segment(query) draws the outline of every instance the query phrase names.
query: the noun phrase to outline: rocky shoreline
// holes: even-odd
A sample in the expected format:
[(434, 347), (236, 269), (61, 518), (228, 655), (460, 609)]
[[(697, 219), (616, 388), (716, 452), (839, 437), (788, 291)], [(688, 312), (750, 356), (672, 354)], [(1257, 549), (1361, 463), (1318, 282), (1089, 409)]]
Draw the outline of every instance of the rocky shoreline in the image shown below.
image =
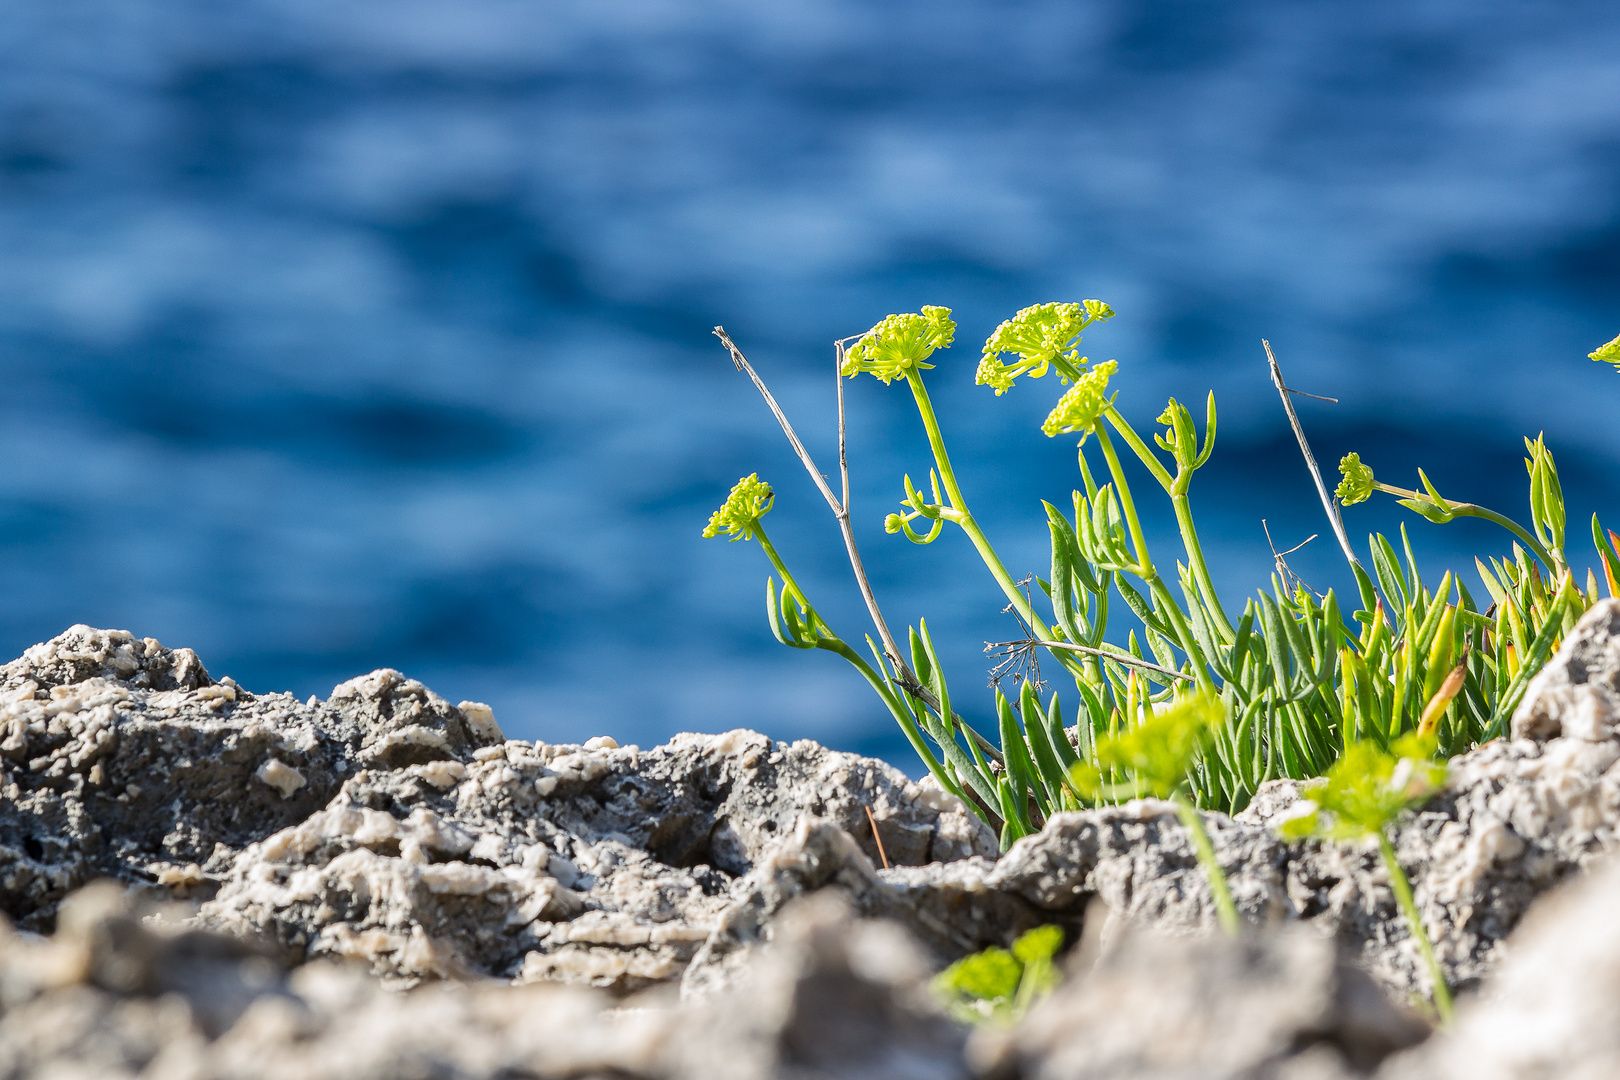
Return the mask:
[[(506, 740), (487, 706), (448, 702), (392, 669), (373, 672), (308, 702), (212, 680), (194, 652), (79, 625), (0, 669), (0, 907), (13, 927), (0, 941), (0, 1077), (62, 1075), (243, 1077), (916, 1076), (1528, 1076), (1620, 1075), (1615, 997), (1551, 984), (1550, 970), (1614, 981), (1620, 950), (1606, 924), (1576, 931), (1620, 894), (1617, 871), (1582, 873), (1615, 847), (1620, 811), (1620, 601), (1596, 605), (1533, 684), (1507, 738), (1454, 760), (1447, 792), (1401, 823), (1396, 845), (1450, 984), (1464, 996), (1456, 1029), (1436, 1036), (1407, 1006), (1429, 990), (1376, 854), (1277, 838), (1271, 826), (1298, 796), (1292, 782), (1268, 784), (1241, 815), (1205, 819), (1249, 932), (1240, 943), (1218, 936), (1206, 881), (1173, 809), (1153, 801), (1060, 816), (997, 859), (995, 838), (950, 796), (881, 762), (744, 731), (682, 736), (647, 751), (598, 737), (579, 747)], [(958, 957), (1054, 922), (1068, 932), (1067, 983), (1016, 1027), (968, 1032), (941, 1016), (926, 989), (931, 974)], [(1510, 1051), (1475, 1065), (1464, 1031), (1504, 1032), (1517, 986), (1600, 1028), (1518, 1064)]]

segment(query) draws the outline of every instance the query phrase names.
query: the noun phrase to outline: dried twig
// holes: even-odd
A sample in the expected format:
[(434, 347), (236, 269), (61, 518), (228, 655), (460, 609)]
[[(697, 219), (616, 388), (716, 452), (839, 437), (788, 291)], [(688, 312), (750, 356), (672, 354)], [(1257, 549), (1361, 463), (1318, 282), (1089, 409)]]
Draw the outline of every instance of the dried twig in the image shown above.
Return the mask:
[(1348, 539), (1337, 504), (1329, 494), (1290, 397), (1296, 394), (1337, 403), (1337, 399), (1307, 393), (1287, 387), (1269, 341), (1263, 339), (1262, 343), (1268, 360), (1272, 380), (1279, 392), (1283, 406), (1312, 476), (1320, 498), (1335, 535), (1347, 559), (1353, 567), (1361, 568)]
[(1313, 592), (1308, 585), (1286, 562), (1286, 556), (1299, 550), (1317, 538), (1319, 534), (1313, 534), (1305, 540), (1282, 552), (1278, 552), (1270, 533), (1267, 520), (1262, 518), (1262, 526), (1274, 559), (1275, 567), (1283, 583), (1292, 590), (1297, 587)]
[[(886, 655), (895, 670), (895, 681), (907, 692), (938, 712), (941, 703), (936, 695), (922, 684), (906, 662), (885, 621), (872, 590), (859, 553), (848, 510), (849, 482), (845, 446), (845, 428), (842, 378), (838, 376), (839, 428), (839, 453), (843, 500), (834, 495), (825, 478), (801, 442), (784, 412), (764, 382), (721, 325), (712, 331), (728, 351), (736, 368), (749, 376), (780, 425), (790, 444), (837, 519), (854, 575)], [(952, 710), (950, 719), (994, 760), (1002, 758), (999, 749)], [(840, 340), (835, 351), (841, 365), (844, 343)]]
[(1174, 678), (1190, 682), (1196, 681), (1194, 677), (1185, 673), (1163, 667), (1128, 654), (1067, 642), (1035, 640), (1032, 645), (1050, 649), (1062, 650), (1093, 655), (1115, 661), (1123, 665), (1154, 671)]
[(848, 510), (848, 476), (845, 458), (843, 387), (839, 379), (839, 453), (845, 499), (841, 501), (832, 491), (769, 389), (722, 327), (716, 326), (713, 332), (730, 354), (735, 366), (750, 377), (780, 425), (790, 444), (828, 504), (838, 522), (857, 583), (887, 655), (901, 677), (915, 685), (918, 680), (906, 664), (878, 606), (860, 557)]
[(869, 806), (863, 806), (867, 815), (875, 843), (882, 862), (883, 869), (890, 869), (890, 864), (880, 836), (874, 816)]

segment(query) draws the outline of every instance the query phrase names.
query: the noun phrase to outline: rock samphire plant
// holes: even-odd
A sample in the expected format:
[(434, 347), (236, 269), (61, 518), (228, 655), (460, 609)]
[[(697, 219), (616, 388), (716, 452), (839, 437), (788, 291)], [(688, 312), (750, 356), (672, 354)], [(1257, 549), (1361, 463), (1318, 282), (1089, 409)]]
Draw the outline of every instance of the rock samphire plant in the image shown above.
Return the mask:
[[(1218, 417), (1211, 393), (1201, 427), (1191, 410), (1172, 397), (1146, 440), (1116, 404), (1116, 361), (1093, 363), (1078, 352), (1081, 335), (1114, 316), (1107, 303), (1090, 300), (1026, 307), (988, 335), (975, 378), (999, 396), (1022, 380), (1054, 375), (1067, 386), (1041, 428), (1047, 436), (1074, 439), (1078, 484), (1060, 504), (1043, 503), (1051, 555), (1047, 578), (1017, 579), (997, 553), (961, 487), (924, 379), (957, 333), (948, 308), (890, 315), (866, 332), (837, 344), (839, 492), (817, 466), (763, 380), (721, 327), (715, 330), (737, 367), (753, 380), (838, 522), (873, 629), (862, 651), (833, 630), (800, 587), (762, 526), (775, 492), (753, 474), (739, 481), (704, 533), (758, 542), (772, 566), (765, 601), (772, 634), (788, 647), (834, 652), (854, 666), (878, 696), (936, 782), (971, 805), (1011, 845), (1054, 813), (1147, 794), (1178, 799), (1191, 826), (1193, 806), (1235, 813), (1268, 779), (1322, 777), (1353, 752), (1389, 753), (1406, 735), (1424, 734), (1442, 759), (1496, 737), (1556, 642), (1600, 595), (1596, 573), (1577, 580), (1565, 550), (1565, 509), (1553, 457), (1542, 438), (1527, 442), (1530, 501), (1529, 527), (1485, 508), (1444, 498), (1420, 471), (1421, 491), (1382, 485), (1354, 454), (1345, 458), (1335, 500), (1321, 480), (1274, 360), (1272, 373), (1357, 586), (1351, 612), (1333, 590), (1314, 593), (1279, 561), (1270, 585), (1237, 611), (1218, 596), (1202, 549), (1191, 499), (1192, 480), (1214, 450)], [(911, 392), (933, 459), (925, 486), (903, 477), (901, 509), (885, 518), (885, 531), (925, 545), (956, 529), (972, 544), (1026, 632), (1022, 640), (1002, 644), (988, 711), (973, 719), (958, 709), (925, 619), (907, 630), (904, 648), (887, 624), (863, 567), (850, 516), (843, 380), (864, 374)], [(1475, 564), (1491, 600), (1482, 609), (1459, 576), (1448, 571), (1434, 588), (1422, 580), (1404, 525), (1398, 550), (1384, 535), (1369, 536), (1367, 571), (1346, 537), (1339, 510), (1386, 491), (1432, 522), (1477, 515), (1502, 524), (1515, 538), (1510, 555)], [(1174, 510), (1179, 545), (1168, 561), (1150, 542), (1124, 465), (1139, 461)], [(1184, 761), (1166, 774), (1142, 756), (1165, 715), (1183, 720), (1195, 712), (1209, 720), (1187, 728)], [(1620, 556), (1594, 514), (1591, 531), (1610, 595), (1620, 590)], [(1038, 654), (1061, 667), (1071, 688), (1048, 689), (1029, 676)], [(1121, 603), (1133, 624), (1109, 638)], [(1594, 355), (1620, 364), (1620, 345), (1611, 343)], [(1220, 895), (1219, 869), (1206, 863), (1214, 890)], [(1225, 922), (1231, 901), (1216, 900)]]

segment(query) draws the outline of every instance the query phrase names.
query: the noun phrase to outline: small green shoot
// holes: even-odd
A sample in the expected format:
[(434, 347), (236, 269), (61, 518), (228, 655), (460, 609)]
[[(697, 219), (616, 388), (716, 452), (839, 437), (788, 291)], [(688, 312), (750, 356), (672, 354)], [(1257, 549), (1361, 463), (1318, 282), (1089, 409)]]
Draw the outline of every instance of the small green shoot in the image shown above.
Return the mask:
[(1443, 1023), (1450, 1023), (1453, 1000), (1414, 901), (1411, 888), (1386, 831), (1401, 812), (1425, 803), (1445, 785), (1446, 765), (1432, 761), (1436, 748), (1434, 739), (1414, 733), (1397, 738), (1388, 752), (1369, 742), (1352, 743), (1324, 777), (1306, 785), (1302, 812), (1284, 821), (1278, 828), (1279, 834), (1292, 839), (1318, 837), (1334, 841), (1375, 841), (1391, 881), (1395, 897), (1430, 974), (1435, 1006)]
[(1192, 837), (1200, 864), (1207, 874), (1220, 924), (1229, 935), (1238, 936), (1241, 924), (1224, 873), (1216, 859), (1213, 846), (1197, 809), (1187, 795), (1187, 779), (1199, 755), (1207, 751), (1225, 713), (1219, 700), (1206, 692), (1195, 692), (1123, 731), (1098, 737), (1092, 761), (1073, 764), (1070, 773), (1077, 791), (1089, 799), (1114, 802), (1124, 798), (1152, 797), (1171, 801)]
[(974, 1025), (989, 1022), (1008, 1025), (1021, 1018), (1031, 1006), (1051, 992), (1058, 982), (1054, 958), (1062, 945), (1064, 936), (1060, 926), (1048, 925), (1028, 931), (1014, 941), (1010, 950), (993, 947), (960, 959), (934, 978), (933, 988), (949, 1013), (960, 1022)]

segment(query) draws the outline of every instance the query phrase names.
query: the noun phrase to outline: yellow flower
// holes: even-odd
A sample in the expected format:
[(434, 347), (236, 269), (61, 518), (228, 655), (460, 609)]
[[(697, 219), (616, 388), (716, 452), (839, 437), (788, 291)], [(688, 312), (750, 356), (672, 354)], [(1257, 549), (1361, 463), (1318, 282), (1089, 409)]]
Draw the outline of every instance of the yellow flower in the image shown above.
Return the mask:
[(713, 538), (725, 532), (731, 541), (750, 538), (760, 518), (771, 509), (775, 497), (771, 487), (753, 473), (736, 482), (722, 506), (714, 512), (702, 534), (703, 538)]
[(1049, 436), (1076, 431), (1089, 432), (1112, 399), (1105, 397), (1109, 376), (1118, 369), (1117, 361), (1111, 360), (1096, 365), (1087, 373), (1081, 376), (1059, 401), (1042, 426), (1043, 432)]
[(927, 369), (935, 366), (924, 362), (936, 349), (948, 347), (954, 338), (955, 323), (950, 319), (951, 309), (925, 305), (919, 313), (891, 314), (873, 327), (845, 352), (841, 374), (850, 377), (862, 372), (870, 373), (887, 384), (915, 369)]

